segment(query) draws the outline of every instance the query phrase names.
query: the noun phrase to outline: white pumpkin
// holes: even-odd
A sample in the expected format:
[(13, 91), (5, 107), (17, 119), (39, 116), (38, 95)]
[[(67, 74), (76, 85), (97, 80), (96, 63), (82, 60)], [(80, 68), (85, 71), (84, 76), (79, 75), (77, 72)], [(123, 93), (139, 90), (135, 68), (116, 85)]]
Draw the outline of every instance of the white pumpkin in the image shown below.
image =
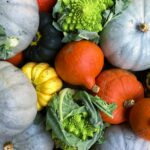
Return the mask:
[[(39, 23), (39, 13), (38, 9), (37, 0), (0, 0), (0, 26), (3, 27), (6, 33), (7, 37), (13, 37), (19, 41), (18, 46), (16, 40), (12, 40), (11, 42), (12, 48), (10, 52), (3, 51), (1, 47), (0, 48), (0, 59), (4, 59), (9, 58), (15, 55), (16, 55), (16, 53), (20, 52), (29, 46), (38, 29)], [(0, 39), (0, 44), (2, 41), (2, 39)]]
[(21, 132), (27, 128), (33, 121), (36, 115), (37, 111), (36, 102), (37, 104), (37, 99), (36, 92), (33, 86), (20, 69), (17, 68), (8, 62), (0, 61), (0, 139), (3, 137), (10, 137), (15, 135)]
[(7, 139), (0, 139), (0, 150), (4, 149), (9, 150), (53, 150), (54, 144), (49, 133), (45, 131), (43, 125), (38, 125), (32, 124), (30, 127), (23, 132), (11, 138), (6, 140)]
[(104, 29), (101, 35), (101, 40), (100, 44), (103, 50), (105, 56), (111, 64), (124, 69), (129, 69), (134, 71), (138, 71), (143, 70), (150, 68), (150, 0), (132, 0), (128, 8), (119, 16), (113, 19)]
[(93, 150), (150, 150), (150, 142), (140, 138), (133, 133), (133, 132), (128, 125), (122, 124), (124, 125), (116, 125), (112, 126), (106, 130), (105, 135), (105, 140), (104, 144), (98, 145), (97, 144)]

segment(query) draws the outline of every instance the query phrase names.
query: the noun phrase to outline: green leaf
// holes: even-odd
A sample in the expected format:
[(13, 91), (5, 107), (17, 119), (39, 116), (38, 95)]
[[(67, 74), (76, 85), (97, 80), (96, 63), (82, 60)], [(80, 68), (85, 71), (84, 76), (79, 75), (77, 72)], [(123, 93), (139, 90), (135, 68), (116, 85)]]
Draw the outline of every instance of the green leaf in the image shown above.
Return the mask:
[[(92, 103), (89, 94), (84, 91), (77, 91), (67, 88), (65, 89), (64, 89), (58, 94), (54, 96), (52, 100), (49, 104), (47, 109), (46, 124), (46, 128), (47, 130), (51, 130), (57, 138), (67, 145), (70, 146), (77, 147), (78, 149), (79, 150), (88, 150), (94, 143), (100, 139), (102, 139), (104, 132), (104, 127), (103, 122), (98, 112)], [(93, 138), (89, 139), (85, 141), (68, 132), (65, 130), (64, 129), (62, 125), (62, 120), (65, 119), (70, 116), (75, 115), (82, 112), (86, 112), (85, 111), (89, 114), (89, 120), (92, 124), (93, 126), (98, 127), (99, 131), (94, 134)]]
[(121, 13), (128, 7), (132, 0), (115, 0), (114, 10), (114, 14), (117, 15)]

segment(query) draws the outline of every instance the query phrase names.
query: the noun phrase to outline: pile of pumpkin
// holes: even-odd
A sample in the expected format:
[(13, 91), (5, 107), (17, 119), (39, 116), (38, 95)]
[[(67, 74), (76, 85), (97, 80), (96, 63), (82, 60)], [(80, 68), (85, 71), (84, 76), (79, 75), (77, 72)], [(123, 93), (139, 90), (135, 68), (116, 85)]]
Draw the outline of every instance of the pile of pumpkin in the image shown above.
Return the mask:
[[(104, 121), (112, 125), (107, 130), (105, 134), (106, 142), (101, 145), (97, 145), (92, 149), (99, 150), (115, 150), (120, 149), (131, 150), (135, 149), (144, 150), (149, 149), (150, 145), (150, 111), (150, 98), (148, 98), (150, 94), (150, 76), (145, 74), (149, 73), (150, 64), (149, 37), (150, 31), (142, 23), (137, 31), (136, 17), (128, 15), (130, 11), (138, 6), (138, 2), (127, 9), (124, 14), (110, 22), (102, 32), (100, 46), (91, 41), (85, 40), (76, 41), (65, 44), (61, 42), (63, 36), (61, 32), (55, 29), (52, 24), (53, 18), (48, 12), (56, 2), (54, 1), (45, 0), (45, 3), (39, 0), (37, 5), (35, 0), (25, 1), (27, 0), (8, 0), (0, 2), (0, 37), (8, 36), (14, 40), (12, 44), (11, 51), (7, 49), (8, 44), (0, 48), (0, 109), (0, 149), (15, 149), (32, 150), (36, 149), (43, 150), (49, 150), (54, 148), (54, 144), (48, 132), (44, 130), (43, 122), (38, 124), (34, 123), (37, 111), (41, 112), (45, 109), (54, 93), (58, 92), (65, 86), (85, 89), (89, 92), (97, 95), (108, 103), (116, 103), (117, 107), (113, 113), (113, 119), (101, 112), (100, 113)], [(147, 12), (146, 20), (148, 23), (150, 16)], [(148, 11), (149, 1), (146, 1), (147, 4), (145, 10)], [(40, 8), (40, 17), (39, 14), (38, 4)], [(145, 2), (139, 1), (140, 5)]]

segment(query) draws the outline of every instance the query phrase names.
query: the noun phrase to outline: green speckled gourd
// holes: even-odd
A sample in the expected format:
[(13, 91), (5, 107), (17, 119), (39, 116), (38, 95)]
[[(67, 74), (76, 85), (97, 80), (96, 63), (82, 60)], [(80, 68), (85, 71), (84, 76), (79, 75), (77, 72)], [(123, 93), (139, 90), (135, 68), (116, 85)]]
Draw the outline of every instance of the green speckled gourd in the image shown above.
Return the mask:
[(58, 23), (60, 27), (63, 31), (70, 32), (68, 31), (85, 30), (94, 32), (98, 32), (102, 30), (102, 15), (101, 13), (109, 7), (113, 5), (113, 0), (58, 0), (57, 4), (61, 5), (61, 9), (58, 12), (59, 16)]

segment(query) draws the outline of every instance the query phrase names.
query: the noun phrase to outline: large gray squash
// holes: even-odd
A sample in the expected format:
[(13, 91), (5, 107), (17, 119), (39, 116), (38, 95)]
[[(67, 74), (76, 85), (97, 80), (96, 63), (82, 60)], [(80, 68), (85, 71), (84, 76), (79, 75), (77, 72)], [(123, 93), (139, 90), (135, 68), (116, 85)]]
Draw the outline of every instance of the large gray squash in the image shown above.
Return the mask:
[(33, 86), (26, 77), (21, 70), (15, 67), (11, 64), (7, 62), (1, 61), (0, 62), (0, 139), (3, 137), (10, 137), (15, 135), (21, 132), (27, 128), (33, 121), (36, 115), (37, 111), (37, 105), (36, 107), (37, 99), (36, 92)]
[[(39, 13), (38, 9), (37, 0), (0, 0), (0, 59), (4, 59), (9, 58), (15, 55), (19, 52), (25, 49), (30, 44), (38, 29), (39, 23)], [(6, 35), (5, 36), (3, 32), (5, 32)]]
[(104, 29), (101, 35), (101, 46), (105, 56), (111, 64), (121, 68), (128, 69), (136, 71), (144, 70), (150, 68), (150, 0), (132, 0), (127, 9), (119, 16), (115, 18), (111, 21), (108, 24)]
[(0, 139), (0, 150), (2, 150), (4, 147), (7, 150), (9, 147), (10, 149), (8, 150), (53, 150), (54, 144), (54, 143), (51, 138), (49, 133), (45, 131), (43, 125), (38, 125), (32, 124), (30, 127), (23, 132), (17, 135), (12, 138), (8, 139)]
[(94, 146), (96, 147), (91, 150), (150, 150), (150, 141), (147, 141), (141, 138), (140, 138), (136, 135), (135, 134), (128, 125), (123, 124), (121, 125), (116, 125), (109, 127), (105, 133), (105, 140), (104, 144), (98, 145)]

